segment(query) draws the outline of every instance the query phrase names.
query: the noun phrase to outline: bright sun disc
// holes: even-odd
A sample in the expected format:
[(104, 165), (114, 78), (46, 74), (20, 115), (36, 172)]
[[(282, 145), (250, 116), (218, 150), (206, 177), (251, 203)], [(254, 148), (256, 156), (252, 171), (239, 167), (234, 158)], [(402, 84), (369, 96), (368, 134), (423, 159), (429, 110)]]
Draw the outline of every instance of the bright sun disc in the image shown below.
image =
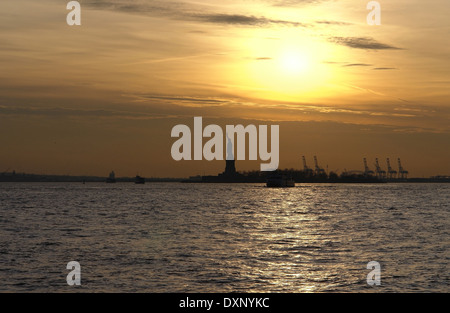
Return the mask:
[(299, 52), (287, 52), (282, 55), (280, 59), (281, 60), (281, 64), (284, 71), (291, 74), (298, 74), (303, 72), (307, 70), (309, 64), (308, 61), (307, 57), (303, 54)]

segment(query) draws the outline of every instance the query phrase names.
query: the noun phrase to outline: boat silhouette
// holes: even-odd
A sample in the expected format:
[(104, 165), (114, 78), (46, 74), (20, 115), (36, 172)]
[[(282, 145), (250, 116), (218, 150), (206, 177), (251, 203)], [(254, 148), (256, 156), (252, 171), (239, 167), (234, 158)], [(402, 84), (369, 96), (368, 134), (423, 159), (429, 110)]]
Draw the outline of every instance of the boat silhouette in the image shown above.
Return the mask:
[(295, 181), (291, 178), (285, 175), (284, 175), (276, 173), (272, 174), (267, 177), (266, 186), (270, 188), (284, 188), (295, 187)]
[(114, 171), (112, 171), (106, 181), (106, 183), (116, 183), (116, 180)]
[(142, 177), (138, 175), (135, 177), (135, 184), (145, 184), (145, 178)]

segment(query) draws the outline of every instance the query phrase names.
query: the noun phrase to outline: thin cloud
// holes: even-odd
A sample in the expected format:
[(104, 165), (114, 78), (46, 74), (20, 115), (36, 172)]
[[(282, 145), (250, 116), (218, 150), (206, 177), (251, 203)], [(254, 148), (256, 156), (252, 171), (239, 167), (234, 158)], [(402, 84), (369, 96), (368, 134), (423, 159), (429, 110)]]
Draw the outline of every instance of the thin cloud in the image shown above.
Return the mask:
[(315, 21), (316, 24), (335, 25), (340, 26), (354, 25), (351, 23), (338, 21), (322, 20), (318, 20), (320, 21)]
[[(339, 65), (342, 67), (367, 67), (374, 66), (373, 64), (363, 63), (347, 63), (343, 62), (327, 61), (321, 62), (325, 64), (335, 65)], [(384, 67), (375, 67), (371, 69), (374, 70), (394, 70), (398, 68)]]
[(344, 62), (330, 61), (324, 61), (321, 63), (326, 64), (333, 64), (331, 65), (338, 64), (344, 64)]
[(253, 26), (266, 26), (275, 24), (282, 25), (297, 27), (305, 27), (308, 25), (298, 22), (289, 21), (283, 20), (279, 20), (269, 19), (265, 17), (258, 17), (250, 15), (232, 14), (191, 14), (190, 18), (197, 21), (218, 24), (230, 25)]
[(372, 64), (358, 63), (349, 63), (351, 64), (346, 64), (342, 66), (344, 67), (363, 67), (372, 66)]
[(368, 37), (329, 37), (329, 41), (334, 43), (352, 48), (358, 49), (373, 50), (401, 50), (403, 49), (390, 45), (379, 42), (372, 38)]
[(245, 26), (264, 27), (274, 25), (280, 25), (294, 27), (306, 27), (310, 25), (295, 21), (272, 19), (262, 16), (238, 14), (207, 12), (210, 9), (205, 6), (180, 2), (175, 2), (153, 1), (150, 3), (146, 2), (126, 1), (117, 1), (113, 2), (96, 0), (87, 2), (83, 4), (94, 9), (120, 11), (126, 13), (132, 13), (150, 16), (165, 17), (172, 19), (224, 25)]
[(70, 117), (75, 118), (79, 117), (84, 118), (116, 118), (125, 119), (148, 120), (166, 118), (168, 118), (167, 114), (153, 113), (149, 114), (149, 113), (125, 111), (121, 111), (100, 109), (79, 109), (55, 107), (39, 107), (35, 106), (23, 107), (16, 107), (0, 106), (0, 116), (8, 116), (47, 117), (59, 118), (64, 117)]
[(188, 31), (188, 33), (197, 34), (206, 34), (209, 32), (198, 30), (194, 30), (192, 31)]
[(373, 68), (373, 70), (395, 70), (398, 68), (383, 67), (376, 67), (378, 68)]
[(141, 61), (132, 63), (128, 63), (125, 65), (136, 64), (144, 64), (159, 63), (177, 61), (184, 60), (188, 59), (199, 58), (207, 56), (211, 56), (213, 54), (200, 54), (198, 55), (194, 55), (178, 57), (164, 58), (151, 60)]
[(198, 97), (178, 96), (153, 95), (141, 95), (138, 97), (150, 100), (157, 100), (171, 102), (181, 105), (191, 105), (195, 106), (199, 105), (204, 106), (202, 105), (213, 106), (221, 106), (233, 103), (234, 102), (228, 99), (213, 98), (209, 97), (203, 98)]
[(270, 2), (273, 2), (272, 6), (279, 7), (291, 7), (307, 5), (312, 4), (317, 4), (330, 0), (273, 0)]

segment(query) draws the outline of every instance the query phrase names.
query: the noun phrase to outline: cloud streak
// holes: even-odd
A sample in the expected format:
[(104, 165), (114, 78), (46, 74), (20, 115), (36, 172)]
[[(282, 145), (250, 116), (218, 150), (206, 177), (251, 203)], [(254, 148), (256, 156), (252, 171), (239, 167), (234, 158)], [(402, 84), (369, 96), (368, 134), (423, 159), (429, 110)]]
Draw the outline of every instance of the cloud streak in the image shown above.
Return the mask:
[(298, 22), (289, 21), (283, 20), (277, 20), (271, 19), (264, 17), (258, 17), (250, 15), (232, 14), (192, 14), (187, 17), (195, 21), (227, 25), (253, 26), (258, 26), (281, 25), (296, 27), (305, 27), (308, 25)]
[(29, 106), (14, 107), (0, 106), (0, 116), (5, 116), (10, 115), (14, 116), (39, 117), (49, 117), (54, 118), (69, 117), (74, 118), (78, 117), (83, 118), (113, 118), (126, 119), (147, 120), (176, 117), (176, 115), (171, 116), (163, 113), (160, 114), (152, 112), (152, 114), (140, 112), (123, 111), (100, 109), (91, 109), (71, 108), (51, 107)]
[(338, 21), (324, 20), (318, 20), (320, 21), (315, 21), (316, 24), (334, 25), (340, 26), (344, 26), (353, 25), (352, 23)]
[(293, 7), (307, 5), (313, 4), (317, 4), (330, 0), (273, 0), (270, 2), (273, 2), (272, 6), (277, 7)]
[(373, 68), (373, 70), (395, 70), (398, 68), (384, 67), (375, 67), (377, 68)]
[(258, 58), (254, 58), (254, 60), (259, 61), (266, 61), (274, 59), (270, 57), (256, 57)]
[(91, 8), (102, 10), (108, 10), (159, 17), (164, 17), (176, 20), (194, 21), (204, 23), (223, 25), (245, 26), (260, 27), (264, 27), (276, 25), (294, 27), (306, 27), (311, 25), (295, 21), (273, 19), (263, 16), (258, 16), (246, 14), (225, 13), (209, 12), (210, 9), (205, 6), (180, 2), (174, 2), (154, 1), (150, 2), (122, 1), (89, 1), (83, 4)]
[(351, 64), (346, 64), (342, 66), (344, 67), (365, 67), (372, 66), (371, 64), (359, 63), (349, 63)]
[(375, 50), (402, 50), (404, 49), (387, 44), (379, 42), (372, 38), (368, 37), (329, 37), (329, 41), (334, 43), (356, 49)]

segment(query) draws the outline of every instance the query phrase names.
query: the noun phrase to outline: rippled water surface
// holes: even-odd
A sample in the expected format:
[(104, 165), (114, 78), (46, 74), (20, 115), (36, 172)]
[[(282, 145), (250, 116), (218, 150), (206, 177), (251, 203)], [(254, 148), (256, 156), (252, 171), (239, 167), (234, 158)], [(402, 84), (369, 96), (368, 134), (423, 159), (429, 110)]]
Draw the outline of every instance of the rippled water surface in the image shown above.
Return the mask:
[[(127, 183), (108, 184), (46, 183), (0, 183), (0, 292), (43, 292), (269, 292), (449, 292), (450, 184), (393, 184), (353, 185), (298, 184), (294, 189), (268, 189), (258, 184), (203, 184), (149, 183), (142, 185)], [(81, 264), (82, 286), (75, 289), (66, 284), (67, 263), (74, 260)], [(381, 263), (381, 286), (369, 287), (365, 277), (370, 271), (366, 267), (371, 260)]]

